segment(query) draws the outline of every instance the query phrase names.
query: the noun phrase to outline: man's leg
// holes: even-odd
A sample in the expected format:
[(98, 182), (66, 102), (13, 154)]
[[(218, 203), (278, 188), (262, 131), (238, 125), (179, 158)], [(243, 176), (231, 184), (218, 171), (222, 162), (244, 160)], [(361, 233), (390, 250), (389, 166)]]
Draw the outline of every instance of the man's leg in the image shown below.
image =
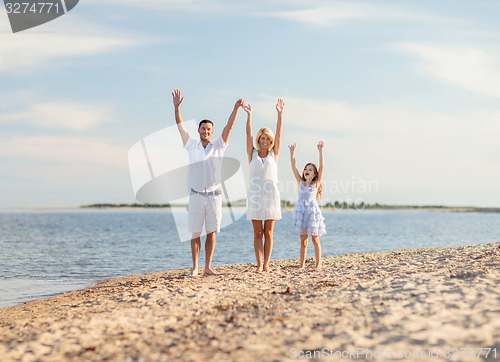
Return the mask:
[(189, 228), (192, 234), (191, 241), (191, 246), (193, 266), (193, 271), (188, 275), (193, 276), (198, 275), (198, 265), (199, 255), (201, 247), (201, 242), (200, 238), (204, 220), (204, 211), (205, 197), (195, 194), (191, 194), (189, 199), (188, 214), (188, 222)]
[(205, 275), (213, 275), (217, 274), (211, 267), (211, 263), (214, 252), (216, 241), (216, 232), (219, 232), (221, 223), (222, 215), (222, 198), (220, 194), (215, 196), (209, 196), (207, 199), (205, 214), (205, 226), (207, 234), (205, 246), (206, 255), (205, 270)]
[(193, 265), (193, 269), (191, 273), (188, 275), (193, 276), (197, 276), (198, 274), (198, 265), (199, 255), (201, 247), (201, 242), (200, 237), (201, 233), (193, 233), (192, 235), (191, 242), (191, 246)]
[(216, 241), (216, 237), (215, 232), (212, 232), (207, 234), (205, 246), (206, 259), (205, 264), (205, 269), (204, 273), (208, 275), (216, 275), (217, 273), (213, 270), (211, 268), (211, 263), (215, 247)]

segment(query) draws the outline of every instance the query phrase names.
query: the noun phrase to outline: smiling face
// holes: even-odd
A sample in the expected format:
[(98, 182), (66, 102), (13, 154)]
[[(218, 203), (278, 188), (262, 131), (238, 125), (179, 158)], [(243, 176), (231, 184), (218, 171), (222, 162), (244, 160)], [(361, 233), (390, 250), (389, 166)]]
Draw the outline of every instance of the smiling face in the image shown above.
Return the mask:
[(304, 181), (313, 182), (315, 178), (316, 178), (318, 174), (317, 169), (314, 164), (310, 163), (306, 165), (303, 171), (302, 177)]
[(205, 122), (203, 123), (201, 123), (198, 130), (200, 136), (200, 140), (203, 142), (210, 142), (211, 135), (213, 134), (213, 127), (211, 123)]
[(271, 142), (271, 140), (269, 136), (263, 133), (259, 140), (259, 144), (261, 149), (265, 150), (269, 150)]
[(262, 151), (264, 150), (269, 151), (273, 148), (274, 142), (274, 135), (270, 129), (266, 128), (261, 128), (258, 133), (256, 139), (256, 147), (258, 151)]

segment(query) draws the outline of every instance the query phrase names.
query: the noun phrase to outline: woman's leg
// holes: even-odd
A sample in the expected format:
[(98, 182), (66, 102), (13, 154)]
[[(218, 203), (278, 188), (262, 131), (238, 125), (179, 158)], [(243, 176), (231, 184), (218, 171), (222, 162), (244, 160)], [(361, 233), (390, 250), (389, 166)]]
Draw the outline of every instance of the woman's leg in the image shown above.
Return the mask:
[(263, 245), (262, 241), (263, 233), (263, 226), (262, 221), (258, 220), (252, 220), (252, 222), (254, 233), (254, 247), (257, 264), (258, 271), (263, 271)]
[(321, 267), (321, 246), (320, 241), (318, 236), (312, 236), (312, 241), (314, 245), (315, 252), (316, 268), (314, 269), (319, 270)]
[(264, 261), (263, 270), (267, 272), (268, 270), (269, 272), (269, 264), (271, 256), (273, 245), (273, 234), (274, 224), (275, 220), (266, 220), (264, 223), (264, 237), (265, 241), (264, 246)]
[(307, 252), (308, 239), (308, 235), (300, 235), (301, 244), (300, 249), (300, 260), (299, 269), (304, 269), (305, 267), (305, 263)]

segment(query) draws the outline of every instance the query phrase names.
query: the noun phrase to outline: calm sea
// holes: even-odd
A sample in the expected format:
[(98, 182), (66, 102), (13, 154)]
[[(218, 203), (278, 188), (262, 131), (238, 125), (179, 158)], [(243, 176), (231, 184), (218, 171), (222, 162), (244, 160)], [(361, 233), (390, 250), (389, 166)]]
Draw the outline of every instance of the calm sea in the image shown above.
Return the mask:
[[(171, 210), (84, 210), (39, 211), (0, 211), (0, 307), (13, 306), (24, 302), (90, 286), (100, 280), (153, 272), (191, 267), (190, 242), (179, 242)], [(500, 213), (461, 213), (441, 211), (401, 210), (382, 211), (366, 210), (324, 211), (328, 234), (321, 238), (324, 257), (347, 253), (383, 251), (411, 248), (456, 246), (491, 243), (500, 241)], [(218, 236), (213, 262), (214, 266), (242, 263), (255, 263), (252, 225), (243, 217), (224, 229)], [(291, 211), (283, 211), (283, 220), (276, 222), (272, 260), (298, 258), (300, 240), (291, 231)], [(308, 257), (314, 256), (312, 242), (308, 251)], [(199, 259), (204, 260), (204, 248)]]

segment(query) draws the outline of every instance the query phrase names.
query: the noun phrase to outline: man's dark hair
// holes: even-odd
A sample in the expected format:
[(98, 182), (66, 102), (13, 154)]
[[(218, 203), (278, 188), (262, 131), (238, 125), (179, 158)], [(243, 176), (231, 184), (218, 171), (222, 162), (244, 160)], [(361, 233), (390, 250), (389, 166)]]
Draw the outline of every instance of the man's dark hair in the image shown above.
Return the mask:
[(199, 129), (203, 123), (210, 123), (212, 126), (213, 129), (214, 125), (212, 121), (205, 119), (201, 121), (200, 121), (199, 125)]

